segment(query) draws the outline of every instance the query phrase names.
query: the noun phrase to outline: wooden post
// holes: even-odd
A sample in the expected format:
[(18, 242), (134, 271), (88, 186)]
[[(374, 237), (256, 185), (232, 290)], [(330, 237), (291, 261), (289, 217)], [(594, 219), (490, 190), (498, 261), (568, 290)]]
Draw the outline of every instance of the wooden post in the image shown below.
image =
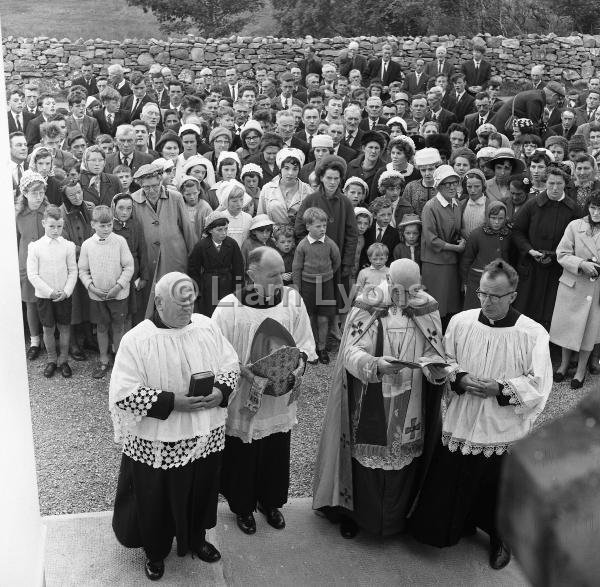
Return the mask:
[[(2, 472), (0, 486), (0, 584), (15, 586), (36, 586), (44, 584), (44, 566), (45, 528), (41, 522), (34, 452), (22, 315), (12, 182), (8, 166), (10, 157), (8, 133), (6, 87), (3, 61), (0, 60), (0, 260), (1, 279), (0, 312), (3, 321), (0, 330), (0, 400), (2, 419), (0, 426), (0, 468)], [(2, 39), (0, 28), (0, 47)]]

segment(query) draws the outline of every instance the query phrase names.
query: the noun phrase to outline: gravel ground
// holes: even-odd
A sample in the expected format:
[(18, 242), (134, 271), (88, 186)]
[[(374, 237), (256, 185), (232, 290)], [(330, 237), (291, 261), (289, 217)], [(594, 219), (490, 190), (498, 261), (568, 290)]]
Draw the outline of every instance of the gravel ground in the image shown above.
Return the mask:
[[(45, 357), (43, 353), (35, 362), (29, 363), (30, 392), (41, 510), (44, 515), (108, 510), (112, 507), (120, 458), (120, 447), (113, 442), (112, 426), (108, 412), (108, 379), (99, 381), (92, 379), (93, 361), (71, 363), (74, 374), (71, 380), (65, 380), (58, 373), (50, 380), (43, 377)], [(298, 412), (299, 423), (292, 435), (291, 481), (290, 495), (294, 497), (310, 496), (313, 468), (333, 367), (320, 365), (308, 366)], [(582, 390), (571, 390), (568, 381), (554, 386), (546, 408), (539, 421), (543, 423), (560, 416), (570, 409), (592, 389), (597, 389), (599, 378), (589, 376)]]

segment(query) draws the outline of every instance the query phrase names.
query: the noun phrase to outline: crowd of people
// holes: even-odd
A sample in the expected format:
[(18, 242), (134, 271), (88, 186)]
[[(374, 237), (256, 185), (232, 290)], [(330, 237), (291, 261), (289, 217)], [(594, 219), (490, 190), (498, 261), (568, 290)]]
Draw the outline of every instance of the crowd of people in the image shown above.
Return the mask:
[[(370, 60), (353, 41), (336, 60), (322, 62), (308, 45), (304, 58), (276, 76), (260, 63), (241, 77), (233, 66), (219, 82), (208, 66), (194, 79), (175, 77), (168, 67), (152, 66), (146, 75), (112, 63), (105, 71), (86, 62), (66, 90), (66, 104), (32, 84), (8, 89), (9, 136), (22, 292), (32, 361), (46, 348), (44, 376), (72, 377), (71, 361), (87, 361), (87, 350), (99, 354), (92, 376), (103, 379), (113, 367), (110, 407), (123, 432), (124, 452), (115, 507), (115, 532), (124, 545), (145, 547), (148, 577), (159, 578), (174, 535), (181, 555), (190, 548), (206, 561), (218, 560), (219, 554), (203, 537), (217, 515), (209, 507), (193, 512), (193, 530), (178, 527), (187, 510), (177, 505), (172, 518), (153, 518), (152, 512), (190, 492), (215, 505), (221, 490), (245, 533), (257, 531), (252, 512), (258, 507), (276, 529), (286, 526), (280, 509), (287, 499), (290, 431), (295, 421), (295, 402), (260, 389), (247, 371), (254, 335), (266, 315), (286, 327), (300, 349), (287, 392), (298, 387), (306, 363), (329, 364), (331, 350), (340, 347), (317, 466), (314, 503), (350, 539), (360, 527), (383, 535), (409, 528), (422, 541), (444, 547), (480, 527), (490, 534), (492, 567), (501, 569), (511, 558), (494, 521), (501, 457), (513, 442), (527, 433), (543, 408), (552, 381), (563, 381), (574, 367), (571, 388), (582, 388), (587, 372), (600, 373), (600, 188), (597, 161), (600, 156), (600, 78), (569, 90), (557, 80), (545, 80), (543, 66), (533, 66), (530, 87), (510, 98), (498, 98), (503, 79), (485, 59), (485, 46), (474, 44), (472, 59), (455, 65), (441, 45), (432, 61), (417, 59), (406, 76), (388, 43)], [(424, 407), (426, 391), (449, 387), (454, 394), (443, 421), (442, 447), (430, 448), (426, 473), (421, 463), (440, 405)], [(166, 391), (199, 370), (217, 374), (214, 391), (205, 398), (182, 398)], [(132, 487), (157, 487), (151, 498), (136, 494), (138, 515), (153, 522), (131, 531)], [(462, 487), (463, 501), (439, 500), (441, 478)], [(277, 284), (294, 293), (286, 311), (271, 289)], [(563, 349), (560, 364), (551, 374), (549, 342)], [(175, 276), (187, 283), (184, 303), (172, 293)], [(383, 294), (400, 285), (408, 294), (398, 302)], [(421, 498), (406, 523), (417, 484)], [(202, 359), (191, 357), (188, 344), (202, 349)], [(186, 489), (168, 493), (178, 478)], [(221, 486), (214, 478), (219, 476), (221, 451), (224, 455)], [(479, 417), (483, 423), (475, 433), (468, 426)]]

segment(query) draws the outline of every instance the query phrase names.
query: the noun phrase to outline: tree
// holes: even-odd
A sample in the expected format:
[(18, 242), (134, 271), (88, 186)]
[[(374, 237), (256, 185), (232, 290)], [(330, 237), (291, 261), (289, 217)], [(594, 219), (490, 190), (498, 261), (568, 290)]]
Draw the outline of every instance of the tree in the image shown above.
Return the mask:
[[(248, 10), (248, 3), (244, 0), (127, 0), (128, 4), (141, 7), (146, 12), (151, 11), (156, 17), (160, 24), (162, 29), (168, 32), (184, 33), (192, 31), (202, 36), (209, 37), (219, 37), (238, 33), (252, 19), (252, 12)], [(253, 10), (260, 9), (264, 4), (264, 0), (254, 0), (253, 5)]]

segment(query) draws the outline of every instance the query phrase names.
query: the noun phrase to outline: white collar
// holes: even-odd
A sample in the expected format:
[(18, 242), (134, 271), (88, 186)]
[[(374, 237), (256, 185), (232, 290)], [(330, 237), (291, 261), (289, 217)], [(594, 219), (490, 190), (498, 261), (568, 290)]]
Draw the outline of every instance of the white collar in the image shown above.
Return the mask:
[(44, 234), (44, 236), (40, 238), (47, 244), (52, 244), (59, 243), (63, 238), (64, 237), (60, 236), (55, 239), (53, 239)]
[[(449, 202), (438, 192), (435, 197), (444, 208), (450, 205), (450, 202)], [(452, 206), (458, 206), (458, 202), (457, 202), (456, 198), (453, 198), (451, 203)]]
[(311, 244), (312, 244), (318, 241), (324, 243), (325, 241), (325, 237), (326, 235), (318, 239), (315, 239), (308, 234), (307, 237), (308, 242)]

